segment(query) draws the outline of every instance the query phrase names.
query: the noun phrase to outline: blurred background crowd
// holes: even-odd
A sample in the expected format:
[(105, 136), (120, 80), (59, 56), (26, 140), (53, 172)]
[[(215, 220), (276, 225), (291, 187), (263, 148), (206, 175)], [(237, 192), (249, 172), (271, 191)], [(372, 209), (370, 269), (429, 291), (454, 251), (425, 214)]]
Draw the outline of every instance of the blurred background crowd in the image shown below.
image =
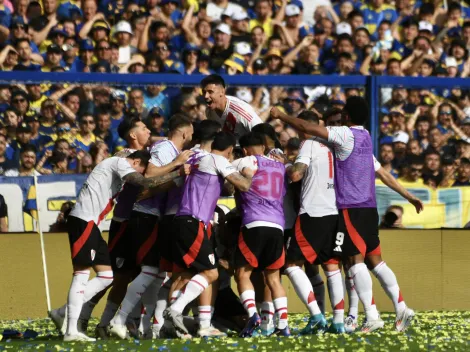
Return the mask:
[[(237, 0), (101, 0), (62, 1), (58, 0), (0, 0), (0, 67), (1, 71), (81, 72), (150, 74), (171, 73), (183, 75), (216, 73), (232, 75), (364, 75), (466, 77), (470, 74), (470, 6), (467, 1), (385, 0)], [(155, 85), (139, 86), (136, 76), (136, 86), (52, 84), (0, 84), (0, 175), (15, 176), (40, 174), (87, 173), (100, 161), (122, 148), (124, 143), (117, 133), (117, 127), (124, 117), (139, 115), (150, 128), (153, 140), (164, 138), (166, 122), (173, 113), (181, 112), (190, 116), (196, 123), (204, 119), (206, 106), (198, 88), (164, 86), (155, 75)], [(412, 185), (427, 185), (433, 188), (470, 185), (470, 92), (457, 88), (423, 90), (392, 87), (381, 90), (380, 147), (378, 158), (383, 166), (402, 182)], [(279, 122), (269, 120), (269, 109), (276, 104), (295, 116), (306, 109), (316, 112), (325, 124), (340, 125), (342, 107), (349, 96), (365, 94), (363, 87), (316, 86), (290, 89), (283, 87), (232, 87), (227, 92), (253, 105), (263, 119), (274, 126), (283, 147), (293, 157), (301, 144), (295, 131)]]

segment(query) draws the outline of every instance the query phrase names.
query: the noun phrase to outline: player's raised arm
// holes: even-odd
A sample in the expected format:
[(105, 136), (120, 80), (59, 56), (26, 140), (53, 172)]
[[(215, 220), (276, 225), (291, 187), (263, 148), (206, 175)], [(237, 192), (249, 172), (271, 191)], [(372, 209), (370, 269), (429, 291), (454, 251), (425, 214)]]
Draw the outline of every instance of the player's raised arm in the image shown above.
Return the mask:
[(143, 175), (149, 163), (150, 157), (150, 153), (146, 151), (140, 150), (128, 155), (125, 159), (121, 158), (122, 162), (126, 159), (127, 163), (121, 164), (118, 163), (117, 171), (122, 180), (126, 182), (137, 186), (141, 186), (145, 189), (155, 188), (171, 181), (180, 176), (185, 174), (186, 168), (181, 168), (180, 170), (162, 175), (145, 178)]
[(146, 177), (151, 177), (164, 175), (172, 171), (177, 168), (181, 167), (188, 160), (190, 156), (195, 153), (189, 150), (187, 150), (180, 153), (174, 160), (167, 164), (162, 166), (156, 166), (154, 163), (150, 162), (145, 173)]
[(394, 178), (392, 174), (387, 171), (383, 168), (379, 168), (375, 173), (384, 184), (399, 194), (414, 206), (418, 215), (424, 208), (423, 204), (421, 200), (414, 196), (410, 193)]
[(292, 182), (297, 182), (303, 179), (304, 176), (306, 172), (308, 165), (305, 164), (300, 162), (296, 162), (293, 166), (289, 167), (286, 171), (289, 177)]
[(231, 183), (234, 187), (240, 191), (245, 192), (246, 192), (250, 189), (252, 181), (252, 175), (253, 171), (252, 170), (248, 168), (244, 168), (241, 173), (237, 172), (233, 173), (226, 177), (226, 180)]
[(150, 189), (155, 188), (172, 181), (182, 175), (182, 171), (178, 170), (164, 175), (151, 177), (144, 177), (140, 172), (134, 172), (127, 175), (123, 178), (124, 181), (134, 185), (141, 186), (145, 189)]
[(329, 134), (328, 129), (324, 127), (298, 118), (292, 117), (284, 113), (276, 107), (273, 107), (270, 112), (270, 116), (274, 119), (279, 119), (292, 127), (297, 130), (303, 133), (309, 134), (315, 136), (328, 140), (328, 136)]

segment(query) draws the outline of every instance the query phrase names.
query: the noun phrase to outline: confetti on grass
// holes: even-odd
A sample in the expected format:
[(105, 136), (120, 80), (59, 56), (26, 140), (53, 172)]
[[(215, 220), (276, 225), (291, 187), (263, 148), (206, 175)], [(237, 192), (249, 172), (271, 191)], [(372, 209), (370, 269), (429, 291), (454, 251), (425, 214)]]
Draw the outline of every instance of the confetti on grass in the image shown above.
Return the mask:
[[(25, 332), (28, 328), (38, 333), (38, 338), (27, 340), (4, 339), (0, 344), (0, 351), (71, 351), (75, 352), (84, 351), (159, 351), (163, 352), (186, 351), (209, 351), (213, 352), (224, 351), (313, 351), (317, 350), (344, 351), (470, 351), (470, 312), (441, 312), (431, 311), (429, 312), (418, 312), (413, 325), (404, 333), (394, 332), (394, 315), (389, 313), (380, 314), (387, 324), (383, 330), (369, 334), (335, 335), (327, 334), (319, 336), (296, 336), (288, 338), (258, 338), (242, 339), (232, 337), (220, 340), (208, 339), (195, 339), (191, 341), (173, 340), (131, 340), (127, 341), (117, 340), (98, 341), (94, 343), (64, 343), (58, 336), (50, 319), (0, 321), (0, 333), (7, 329)], [(296, 331), (306, 325), (306, 314), (292, 314), (289, 318), (291, 327)], [(91, 334), (98, 320), (94, 319), (90, 324), (89, 334)]]

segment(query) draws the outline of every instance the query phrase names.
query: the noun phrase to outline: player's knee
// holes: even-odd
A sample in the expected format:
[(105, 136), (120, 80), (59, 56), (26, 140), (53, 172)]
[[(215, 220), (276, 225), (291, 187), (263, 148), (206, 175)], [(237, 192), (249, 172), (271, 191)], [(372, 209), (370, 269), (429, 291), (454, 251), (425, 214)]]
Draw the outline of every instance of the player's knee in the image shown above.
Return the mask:
[(274, 274), (267, 275), (265, 276), (266, 280), (266, 284), (271, 288), (281, 285), (280, 278), (280, 276), (279, 275), (274, 273)]
[(212, 270), (207, 270), (203, 272), (203, 274), (206, 278), (209, 284), (211, 284), (218, 279), (219, 274), (217, 269), (210, 269)]
[(112, 271), (102, 271), (97, 273), (97, 276), (100, 280), (104, 288), (106, 288), (110, 286), (113, 282), (114, 278), (113, 273)]

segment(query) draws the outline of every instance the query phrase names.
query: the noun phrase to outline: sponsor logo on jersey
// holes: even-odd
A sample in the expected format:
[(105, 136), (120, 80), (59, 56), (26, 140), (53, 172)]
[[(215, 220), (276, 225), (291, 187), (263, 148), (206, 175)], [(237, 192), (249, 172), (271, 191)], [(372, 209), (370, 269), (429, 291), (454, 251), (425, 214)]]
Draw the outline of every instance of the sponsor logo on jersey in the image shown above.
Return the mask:
[(94, 261), (96, 255), (96, 251), (92, 249), (91, 252), (91, 260)]

